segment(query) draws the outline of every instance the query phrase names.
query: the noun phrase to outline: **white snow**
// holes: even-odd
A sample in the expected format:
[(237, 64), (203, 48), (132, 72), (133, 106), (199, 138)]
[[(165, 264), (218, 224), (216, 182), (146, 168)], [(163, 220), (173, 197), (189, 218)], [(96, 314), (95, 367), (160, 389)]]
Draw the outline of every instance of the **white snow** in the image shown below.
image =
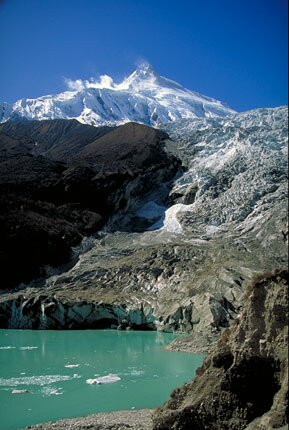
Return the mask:
[(178, 218), (178, 214), (182, 212), (187, 212), (191, 210), (192, 205), (187, 205), (179, 203), (172, 206), (166, 210), (163, 225), (161, 229), (169, 232), (179, 234), (183, 232), (183, 230), (180, 222)]
[(59, 94), (43, 96), (36, 99), (21, 99), (12, 104), (4, 103), (0, 122), (4, 122), (15, 115), (29, 119), (41, 120), (62, 118), (69, 119), (75, 118), (81, 122), (93, 125), (116, 125), (131, 121), (142, 123), (155, 126), (161, 124), (186, 118), (211, 117), (233, 115), (234, 111), (218, 101), (187, 89), (173, 81), (157, 74), (149, 64), (142, 65), (128, 77), (119, 83), (115, 83), (112, 78), (107, 75), (100, 76), (99, 80), (74, 80), (67, 79), (66, 83), (70, 91), (66, 91)]

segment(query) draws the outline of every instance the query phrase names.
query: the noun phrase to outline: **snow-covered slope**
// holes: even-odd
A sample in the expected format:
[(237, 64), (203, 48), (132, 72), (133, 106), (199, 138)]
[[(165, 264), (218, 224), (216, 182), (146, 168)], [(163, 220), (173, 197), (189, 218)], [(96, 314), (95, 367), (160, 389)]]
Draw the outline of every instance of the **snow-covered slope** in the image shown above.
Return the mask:
[(219, 101), (210, 98), (184, 88), (176, 82), (160, 76), (156, 73), (150, 65), (146, 64), (140, 67), (121, 83), (117, 84), (108, 76), (101, 76), (99, 81), (67, 81), (68, 85), (73, 91), (67, 91), (59, 94), (40, 97), (36, 99), (21, 99), (12, 104), (4, 103), (0, 112), (0, 123), (11, 119), (23, 118), (40, 120), (51, 119), (70, 119), (74, 118), (85, 124), (98, 125), (113, 125), (133, 121), (155, 126), (161, 123), (166, 123), (186, 118), (228, 116), (234, 114), (234, 111)]

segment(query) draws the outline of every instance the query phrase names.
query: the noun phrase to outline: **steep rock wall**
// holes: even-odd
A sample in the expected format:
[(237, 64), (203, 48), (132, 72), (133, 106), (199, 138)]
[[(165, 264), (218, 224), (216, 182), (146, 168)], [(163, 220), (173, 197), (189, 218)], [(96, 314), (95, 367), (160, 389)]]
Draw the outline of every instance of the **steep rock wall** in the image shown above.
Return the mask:
[(288, 287), (288, 271), (272, 275), (266, 275), (257, 279), (250, 285), (245, 298), (243, 311), (238, 317), (232, 327), (226, 331), (213, 351), (205, 361), (203, 366), (198, 370), (196, 379), (173, 392), (169, 401), (156, 411), (154, 415), (154, 430), (172, 429), (177, 430), (212, 430), (267, 430), (280, 428), (288, 424)]

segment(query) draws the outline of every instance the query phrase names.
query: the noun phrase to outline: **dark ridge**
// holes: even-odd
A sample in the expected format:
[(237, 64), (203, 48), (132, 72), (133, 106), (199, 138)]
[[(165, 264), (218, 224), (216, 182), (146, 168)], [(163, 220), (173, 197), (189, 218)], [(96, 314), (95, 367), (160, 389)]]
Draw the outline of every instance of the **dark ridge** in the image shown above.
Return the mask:
[(0, 125), (0, 155), (19, 154), (29, 153), (33, 155), (41, 155), (54, 160), (63, 161), (68, 161), (77, 154), (85, 146), (112, 130), (114, 127), (101, 126), (103, 127), (95, 127), (88, 125), (81, 124), (75, 119), (71, 120), (55, 119), (57, 120), (31, 121), (8, 121)]
[[(44, 265), (56, 266), (69, 262), (71, 248), (80, 242), (82, 238), (98, 231), (112, 214), (129, 207), (131, 198), (142, 196), (161, 183), (172, 179), (181, 167), (180, 161), (165, 151), (163, 142), (167, 135), (162, 132), (140, 124), (132, 123), (115, 128), (103, 127), (98, 128), (81, 124), (75, 120), (53, 120), (49, 121), (32, 121), (8, 122), (0, 125), (0, 258), (2, 281), (0, 289), (12, 288), (23, 282), (27, 282), (35, 278), (45, 276)], [(127, 186), (132, 180), (133, 184), (127, 193)]]

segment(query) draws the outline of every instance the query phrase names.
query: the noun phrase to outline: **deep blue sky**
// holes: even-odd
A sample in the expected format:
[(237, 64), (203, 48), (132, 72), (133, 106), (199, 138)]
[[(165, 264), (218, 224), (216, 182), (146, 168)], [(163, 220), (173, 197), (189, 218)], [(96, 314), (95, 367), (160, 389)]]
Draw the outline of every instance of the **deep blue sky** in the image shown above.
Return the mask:
[(0, 0), (0, 49), (1, 55), (0, 78), (0, 100), (11, 102), (23, 97), (32, 98), (65, 90), (65, 77), (71, 79), (96, 77), (100, 74), (108, 74), (119, 80), (133, 71), (137, 62), (143, 59), (151, 63), (158, 73), (174, 80), (191, 89), (226, 102), (238, 111), (259, 107), (269, 107), (287, 104), (288, 73), (287, 38), (288, 29), (287, 16), (287, 0), (72, 0)]

